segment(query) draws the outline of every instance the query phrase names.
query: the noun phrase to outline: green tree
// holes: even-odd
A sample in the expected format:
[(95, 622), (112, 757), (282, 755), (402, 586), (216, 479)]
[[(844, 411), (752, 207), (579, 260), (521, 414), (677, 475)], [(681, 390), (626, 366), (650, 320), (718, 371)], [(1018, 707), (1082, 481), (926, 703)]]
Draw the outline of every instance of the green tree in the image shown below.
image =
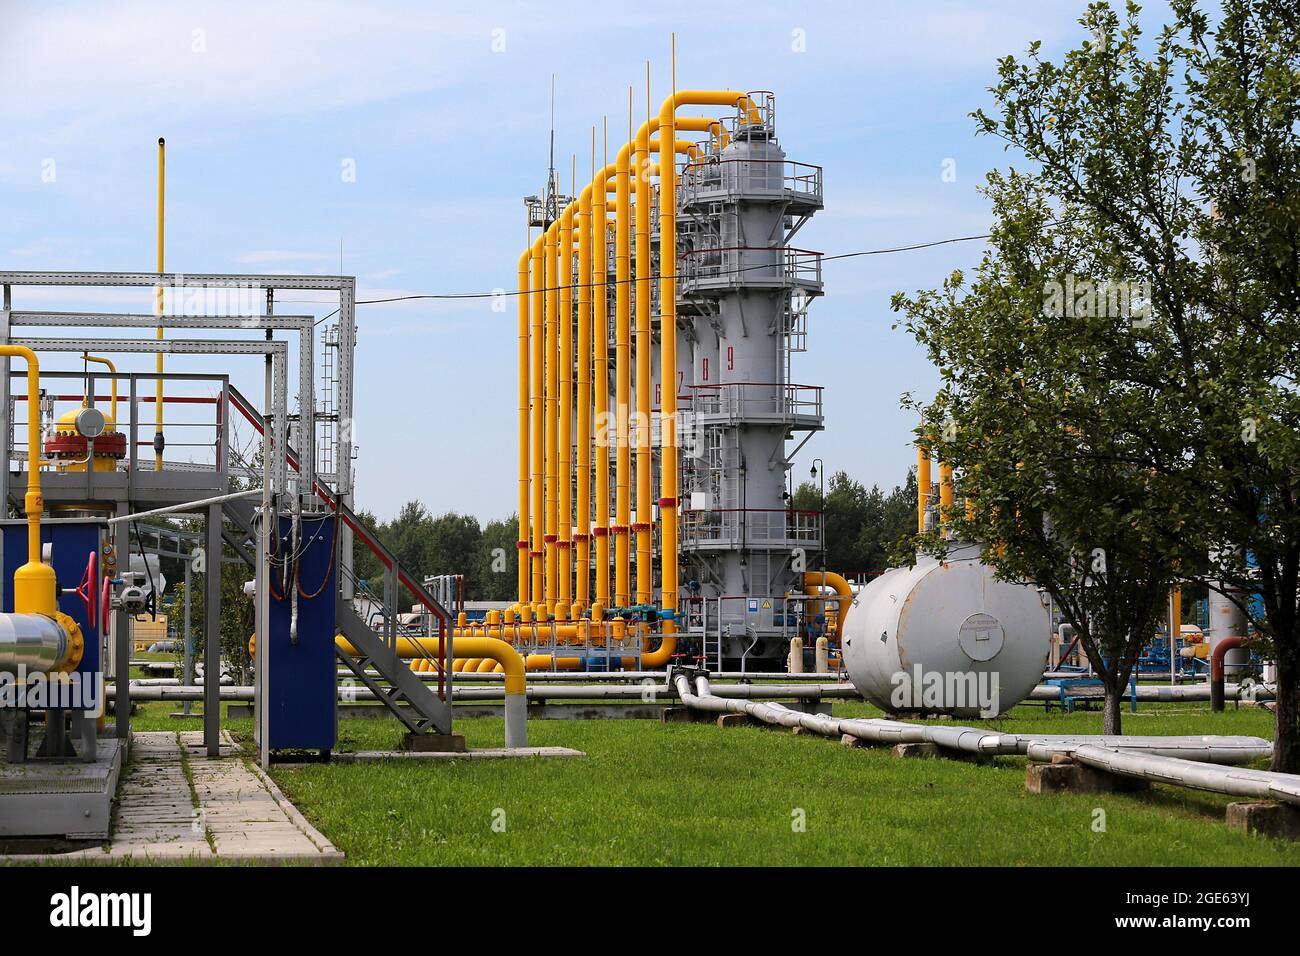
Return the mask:
[[(939, 314), (955, 321), (1001, 309), (1022, 321), (1020, 345), (1008, 329), (982, 353), (972, 345), (966, 361), (984, 363), (987, 376), (1004, 373), (1004, 389), (1024, 378), (1016, 404), (1056, 400), (1056, 408), (1036, 410), (1037, 432), (1026, 434), (980, 409), (961, 423), (961, 440), (949, 452), (970, 465), (981, 464), (963, 445), (1005, 446), (999, 458), (984, 457), (989, 473), (967, 474), (967, 482), (1002, 515), (1034, 515), (1047, 487), (1055, 489), (1050, 506), (1075, 484), (1063, 468), (1040, 470), (1025, 486), (1004, 485), (1010, 465), (1040, 457), (1052, 411), (1079, 446), (1085, 472), (1109, 456), (1151, 483), (1126, 487), (1117, 468), (1083, 499), (1096, 503), (1098, 530), (1133, 525), (1124, 545), (1135, 539), (1163, 562), (1177, 555), (1182, 576), (1242, 601), (1256, 631), (1269, 639), (1279, 670), (1274, 770), (1300, 771), (1300, 629), (1296, 621), (1300, 559), (1300, 497), (1295, 462), (1300, 459), (1300, 159), (1300, 7), (1295, 0), (1225, 0), (1216, 28), (1191, 0), (1175, 0), (1173, 22), (1162, 30), (1149, 57), (1141, 53), (1137, 6), (1130, 4), (1123, 22), (1106, 4), (1092, 4), (1081, 21), (1092, 37), (1058, 64), (1044, 61), (1034, 43), (1026, 60), (1002, 59), (994, 95), (997, 116), (975, 113), (981, 132), (1002, 138), (1033, 170), (990, 178), (997, 223), (993, 252), (969, 294), (955, 281), (937, 298), (899, 302), (917, 329), (930, 329), (933, 357), (948, 361)], [(1030, 309), (1035, 282), (1060, 306), (1048, 323)], [(944, 371), (947, 394), (972, 396), (974, 386), (958, 372)], [(1096, 312), (1113, 313), (1114, 297), (1139, 304), (1125, 322), (1105, 321)], [(998, 430), (972, 436), (973, 420)], [(1237, 589), (1260, 596), (1259, 606), (1239, 597)], [(1115, 284), (1139, 295), (1111, 297)], [(958, 307), (954, 300), (975, 295), (981, 300)]]
[[(1197, 509), (1186, 486), (1182, 396), (1163, 386), (1167, 353), (1154, 347), (1144, 273), (1135, 273), (1134, 247), (1146, 243), (1146, 236), (1103, 228), (1102, 211), (1140, 202), (1112, 172), (1119, 157), (1165, 156), (1177, 150), (1161, 120), (1175, 108), (1166, 40), (1152, 63), (1139, 55), (1136, 7), (1123, 25), (1105, 4), (1094, 4), (1080, 20), (1093, 36), (1058, 65), (1039, 60), (1037, 43), (1030, 50), (1031, 66), (1004, 58), (994, 96), (1002, 115), (998, 122), (976, 112), (981, 132), (1002, 136), (1044, 167), (1040, 172), (991, 173), (986, 184), (995, 219), (989, 247), (970, 284), (957, 272), (940, 289), (893, 301), (942, 374), (942, 385), (916, 433), (961, 474), (961, 495), (974, 506), (954, 508), (944, 519), (955, 538), (982, 543), (981, 555), (1004, 580), (1028, 580), (1047, 591), (1072, 626), (1105, 688), (1104, 732), (1119, 733), (1122, 696), (1141, 648), (1162, 618), (1169, 587), (1195, 555), (1182, 516)], [(941, 530), (920, 536), (921, 547), (942, 555), (949, 544)], [(1068, 147), (1077, 153), (1062, 164), (1058, 152)], [(1066, 184), (1081, 177), (1089, 184), (1081, 191)]]

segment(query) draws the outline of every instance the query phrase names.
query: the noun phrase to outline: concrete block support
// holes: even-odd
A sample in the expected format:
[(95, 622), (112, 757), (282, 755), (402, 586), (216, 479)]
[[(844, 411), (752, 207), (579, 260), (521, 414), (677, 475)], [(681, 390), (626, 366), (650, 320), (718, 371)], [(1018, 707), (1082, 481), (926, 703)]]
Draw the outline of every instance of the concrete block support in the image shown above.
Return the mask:
[(1270, 801), (1244, 801), (1229, 804), (1226, 809), (1225, 818), (1229, 828), (1279, 839), (1300, 840), (1300, 808)]
[(1110, 793), (1139, 792), (1149, 790), (1150, 786), (1148, 781), (1114, 775), (1072, 761), (1054, 762), (1047, 764), (1029, 763), (1026, 770), (1026, 789), (1032, 793), (1072, 792), (1079, 793)]

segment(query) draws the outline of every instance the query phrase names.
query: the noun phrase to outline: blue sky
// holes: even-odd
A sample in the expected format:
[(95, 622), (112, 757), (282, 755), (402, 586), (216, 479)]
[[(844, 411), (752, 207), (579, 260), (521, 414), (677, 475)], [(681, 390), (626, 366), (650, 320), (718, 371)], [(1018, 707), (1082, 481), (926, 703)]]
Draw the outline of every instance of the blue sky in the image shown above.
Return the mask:
[[(986, 103), (998, 56), (1021, 53), (1036, 38), (1050, 57), (1079, 42), (1083, 0), (1003, 2), (648, 4), (644, 10), (620, 5), (476, 3), (22, 3), (0, 0), (0, 269), (153, 269), (156, 143), (168, 142), (168, 269), (191, 271), (336, 273), (357, 275), (360, 298), (512, 288), (525, 227), (520, 199), (545, 183), (550, 74), (556, 73), (556, 161), (567, 185), (570, 154), (589, 174), (591, 127), (609, 116), (611, 155), (627, 125), (627, 86), (643, 111), (645, 61), (649, 59), (656, 105), (669, 90), (669, 32), (677, 32), (677, 86), (773, 90), (777, 97), (778, 136), (791, 159), (825, 167), (826, 208), (800, 233), (799, 245), (832, 254), (983, 233), (988, 207), (976, 191), (987, 170), (1010, 161), (997, 142), (975, 138), (969, 112)], [(408, 499), (489, 519), (513, 512), (515, 499), (515, 311), (493, 312), (489, 301), (417, 301), (360, 307), (356, 415), (358, 503), (388, 518)], [(932, 391), (937, 375), (888, 310), (892, 292), (938, 285), (948, 272), (976, 264), (982, 244), (976, 242), (825, 265), (826, 295), (812, 307), (808, 353), (797, 357), (796, 380), (825, 386), (826, 430), (803, 448), (797, 477), (815, 456), (869, 484), (894, 485), (914, 459), (900, 393)], [(124, 291), (87, 299), (27, 295), (14, 306), (149, 310), (146, 292)], [(252, 360), (230, 365), (237, 384), (260, 395), (260, 366)], [(1144, 17), (1151, 32), (1167, 15), (1163, 4), (1150, 4)], [(170, 368), (198, 371), (200, 360), (176, 358)], [(942, 178), (945, 160), (955, 161), (955, 182)], [(340, 175), (347, 160), (356, 166), (354, 183)], [(57, 173), (52, 183), (41, 177), (50, 159)], [(152, 368), (144, 357), (123, 368)]]

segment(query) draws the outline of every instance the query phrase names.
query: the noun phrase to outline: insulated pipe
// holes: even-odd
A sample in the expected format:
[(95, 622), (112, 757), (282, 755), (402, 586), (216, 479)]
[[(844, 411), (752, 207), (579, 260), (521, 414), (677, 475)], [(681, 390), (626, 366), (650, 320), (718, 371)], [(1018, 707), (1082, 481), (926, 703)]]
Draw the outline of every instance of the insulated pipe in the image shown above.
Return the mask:
[(532, 463), (532, 543), (530, 551), (532, 573), (531, 602), (542, 602), (544, 595), (544, 533), (545, 421), (544, 388), (545, 363), (544, 356), (544, 277), (543, 254), (544, 236), (539, 235), (532, 245), (530, 252), (531, 282), (531, 371), (532, 435), (531, 447)]
[[(849, 735), (876, 744), (931, 743), (941, 748), (987, 755), (1028, 755), (1033, 759), (1050, 759), (1050, 752), (1095, 746), (1114, 749), (1115, 754), (1126, 752), (1209, 763), (1240, 764), (1271, 755), (1272, 743), (1261, 738), (1244, 736), (1185, 736), (1179, 737), (1135, 736), (1012, 734), (991, 733), (972, 727), (920, 724), (876, 718), (839, 719), (832, 716), (796, 712), (777, 704), (725, 698), (704, 676), (697, 676), (694, 689), (686, 673), (676, 672), (672, 682), (679, 697), (688, 708), (717, 712), (744, 713), (766, 723), (789, 727), (800, 727), (828, 736)], [(1300, 782), (1300, 778), (1276, 775)]]
[(567, 620), (572, 602), (572, 551), (573, 425), (573, 385), (574, 365), (573, 342), (573, 254), (572, 235), (574, 206), (570, 202), (560, 216), (557, 277), (560, 285), (558, 292), (559, 306), (558, 316), (559, 328), (558, 348), (559, 378), (559, 452), (557, 482), (557, 567), (558, 589), (555, 595), (560, 607), (556, 617)]
[(530, 384), (529, 268), (531, 255), (530, 248), (526, 246), (518, 261), (518, 388), (518, 516), (517, 555), (518, 561), (517, 600), (520, 606), (530, 601), (529, 511), (530, 478), (529, 474)]
[(557, 247), (559, 219), (546, 229), (544, 246), (546, 291), (545, 298), (545, 403), (546, 407), (545, 486), (545, 583), (543, 591), (543, 601), (550, 609), (556, 600), (558, 567), (555, 544), (557, 540), (558, 508), (557, 486), (558, 478), (559, 370), (558, 364), (559, 312)]
[(117, 380), (115, 363), (109, 358), (83, 353), (82, 357), (84, 361), (104, 364), (110, 371), (110, 413), (115, 424), (117, 420)]
[(1228, 651), (1243, 645), (1250, 639), (1243, 636), (1229, 636), (1219, 641), (1214, 648), (1211, 656), (1210, 677), (1210, 695), (1212, 711), (1223, 711), (1225, 706), (1224, 699), (1224, 660)]

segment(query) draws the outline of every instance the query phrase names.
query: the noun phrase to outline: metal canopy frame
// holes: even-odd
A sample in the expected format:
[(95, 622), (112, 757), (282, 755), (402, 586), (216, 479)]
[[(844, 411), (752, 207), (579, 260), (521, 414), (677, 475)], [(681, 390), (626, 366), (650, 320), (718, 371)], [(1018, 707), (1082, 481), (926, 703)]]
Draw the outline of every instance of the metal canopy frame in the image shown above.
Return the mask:
[[(271, 422), (269, 457), (264, 462), (261, 541), (257, 572), (259, 582), (267, 581), (267, 553), (275, 496), (283, 497), (290, 486), (287, 460), (289, 423), (287, 385), (288, 343), (272, 338), (276, 330), (299, 333), (298, 437), (299, 468), (294, 487), (299, 508), (303, 500), (315, 503), (316, 425), (314, 331), (317, 320), (309, 314), (275, 315), (275, 290), (330, 291), (338, 295), (338, 361), (334, 409), (342, 426), (333, 430), (335, 474), (331, 475), (339, 501), (349, 503), (352, 497), (351, 421), (353, 412), (353, 355), (355, 347), (355, 277), (337, 276), (73, 271), (0, 271), (0, 343), (22, 344), (37, 352), (235, 355), (266, 355), (267, 416)], [(265, 292), (265, 314), (235, 315), (158, 315), (136, 312), (56, 311), (14, 311), (12, 287), (108, 288), (235, 289)], [(203, 339), (14, 337), (14, 328), (116, 328), (150, 330), (159, 327), (178, 330), (263, 332), (266, 339)], [(211, 679), (205, 686), (205, 742), (210, 756), (219, 753), (219, 682)], [(0, 435), (12, 436), (10, 361), (0, 357)], [(221, 553), (223, 507), (218, 503), (204, 507), (208, 558)], [(118, 615), (119, 699), (124, 700), (129, 670), (124, 666), (130, 650), (121, 611)], [(208, 576), (208, 633), (216, 631), (220, 600), (219, 575)], [(269, 588), (260, 587), (257, 604), (258, 627), (264, 631), (269, 612)], [(206, 653), (210, 676), (219, 672), (220, 642), (210, 641)], [(0, 501), (7, 501), (10, 474), (8, 466), (0, 470)], [(340, 558), (350, 567), (351, 533), (344, 533)], [(130, 735), (126, 712), (119, 712), (117, 732), (122, 739)], [(222, 386), (222, 407), (229, 410), (229, 388)], [(125, 525), (118, 527), (119, 545), (124, 544)], [(229, 455), (229, 442), (223, 439), (223, 454)]]

